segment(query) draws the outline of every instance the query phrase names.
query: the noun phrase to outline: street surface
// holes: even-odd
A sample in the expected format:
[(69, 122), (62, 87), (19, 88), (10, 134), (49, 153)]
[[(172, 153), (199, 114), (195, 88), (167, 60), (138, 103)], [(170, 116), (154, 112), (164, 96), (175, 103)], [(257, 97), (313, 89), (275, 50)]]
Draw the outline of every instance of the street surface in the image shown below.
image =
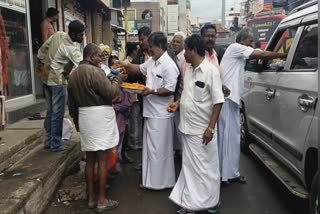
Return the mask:
[[(247, 180), (247, 184), (232, 184), (231, 186), (223, 187), (221, 199), (222, 203), (219, 213), (224, 214), (308, 214), (307, 201), (302, 200), (291, 195), (271, 173), (252, 155), (247, 156), (242, 154), (241, 161), (242, 174), (246, 176)], [(161, 191), (140, 190), (138, 186), (140, 179), (140, 174), (133, 168), (134, 164), (127, 164), (123, 166), (122, 173), (110, 182), (111, 187), (107, 195), (112, 199), (119, 200), (120, 206), (116, 209), (105, 213), (116, 214), (174, 214), (178, 208), (167, 198), (171, 190)], [(87, 208), (85, 200), (76, 201), (66, 205), (62, 203), (58, 203), (53, 198), (52, 205), (44, 212), (47, 214), (92, 214), (96, 212)], [(130, 152), (129, 154), (137, 160), (141, 159), (140, 152)]]

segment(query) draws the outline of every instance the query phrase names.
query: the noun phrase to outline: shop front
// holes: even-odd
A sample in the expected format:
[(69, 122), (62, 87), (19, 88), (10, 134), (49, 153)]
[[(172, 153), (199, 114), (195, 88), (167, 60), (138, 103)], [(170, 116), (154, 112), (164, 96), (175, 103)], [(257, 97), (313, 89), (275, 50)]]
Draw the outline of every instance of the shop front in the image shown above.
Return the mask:
[(29, 4), (28, 0), (0, 0), (0, 44), (1, 52), (0, 69), (1, 73), (0, 77), (1, 85), (0, 91), (1, 95), (5, 96), (6, 102), (6, 109), (8, 110), (33, 103), (35, 99), (34, 92), (33, 70), (33, 66), (30, 49), (31, 43), (29, 10)]

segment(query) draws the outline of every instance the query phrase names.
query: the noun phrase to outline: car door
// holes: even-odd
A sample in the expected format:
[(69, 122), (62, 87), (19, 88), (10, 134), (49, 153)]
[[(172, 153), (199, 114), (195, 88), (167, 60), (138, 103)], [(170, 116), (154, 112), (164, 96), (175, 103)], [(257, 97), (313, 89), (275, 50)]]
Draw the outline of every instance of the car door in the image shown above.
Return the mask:
[[(275, 98), (274, 100), (277, 91), (276, 86), (280, 77), (278, 70), (283, 68), (286, 63), (286, 60), (277, 59), (273, 60), (259, 60), (258, 66), (262, 67), (261, 72), (256, 72), (254, 76), (245, 76), (245, 85), (249, 88), (248, 99), (249, 105), (245, 106), (247, 110), (246, 114), (248, 126), (251, 135), (252, 135), (262, 143), (269, 146), (273, 143), (272, 136), (272, 131), (275, 118), (275, 114), (277, 110), (277, 104)], [(293, 39), (297, 29), (297, 27), (290, 28), (284, 28), (279, 30), (273, 35), (272, 39), (267, 48), (268, 51), (281, 52), (289, 52), (290, 48), (290, 43)]]
[(285, 69), (278, 72), (279, 80), (277, 86), (277, 92), (275, 98), (275, 102), (277, 105), (277, 113), (274, 118), (273, 129), (273, 142), (277, 147), (283, 158), (287, 159), (289, 166), (298, 173), (301, 171), (295, 167), (302, 161), (304, 153), (304, 145), (311, 122), (315, 113), (315, 109), (318, 93), (318, 74), (317, 70), (318, 62), (318, 51), (317, 47), (318, 41), (318, 23), (310, 23), (300, 26), (301, 34), (300, 38), (295, 42), (296, 44), (295, 52), (287, 64)]

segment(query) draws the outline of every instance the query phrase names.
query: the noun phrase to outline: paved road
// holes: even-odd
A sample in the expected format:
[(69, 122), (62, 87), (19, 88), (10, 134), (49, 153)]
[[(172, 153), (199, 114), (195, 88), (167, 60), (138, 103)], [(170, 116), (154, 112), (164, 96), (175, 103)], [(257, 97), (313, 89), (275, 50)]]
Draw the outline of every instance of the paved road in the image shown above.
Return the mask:
[[(248, 181), (247, 184), (234, 184), (230, 186), (222, 188), (222, 206), (219, 212), (221, 214), (299, 214), (307, 214), (307, 202), (294, 197), (284, 188), (281, 184), (257, 159), (252, 156), (242, 155), (241, 160), (242, 174), (246, 175)], [(114, 179), (111, 183), (111, 188), (108, 194), (111, 198), (120, 201), (120, 206), (116, 209), (105, 213), (122, 214), (174, 214), (177, 207), (167, 198), (171, 191), (153, 191), (141, 190), (137, 187), (140, 180), (140, 175), (134, 170), (133, 165), (128, 164), (123, 167), (123, 172)], [(91, 214), (95, 212), (87, 209), (85, 201), (73, 202), (69, 205), (60, 204), (48, 207), (46, 214)], [(139, 160), (140, 152), (131, 152), (131, 155)]]

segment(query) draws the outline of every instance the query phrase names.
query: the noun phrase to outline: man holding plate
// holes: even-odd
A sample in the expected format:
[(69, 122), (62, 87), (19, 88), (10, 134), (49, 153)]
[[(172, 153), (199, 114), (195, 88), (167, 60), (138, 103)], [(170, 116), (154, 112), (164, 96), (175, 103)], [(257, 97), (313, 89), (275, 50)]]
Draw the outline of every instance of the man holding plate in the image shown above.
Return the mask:
[(174, 126), (173, 115), (166, 110), (167, 106), (173, 102), (179, 71), (175, 63), (167, 53), (167, 37), (161, 32), (154, 32), (149, 36), (148, 41), (150, 46), (149, 50), (151, 57), (144, 63), (140, 65), (131, 64), (128, 61), (120, 62), (120, 65), (125, 67), (129, 73), (138, 74), (142, 74), (146, 76), (146, 86), (143, 92), (144, 95), (143, 106), (144, 128), (143, 133), (143, 156), (142, 183), (139, 187), (158, 190), (174, 187), (175, 181), (175, 174), (173, 149), (174, 133)]

